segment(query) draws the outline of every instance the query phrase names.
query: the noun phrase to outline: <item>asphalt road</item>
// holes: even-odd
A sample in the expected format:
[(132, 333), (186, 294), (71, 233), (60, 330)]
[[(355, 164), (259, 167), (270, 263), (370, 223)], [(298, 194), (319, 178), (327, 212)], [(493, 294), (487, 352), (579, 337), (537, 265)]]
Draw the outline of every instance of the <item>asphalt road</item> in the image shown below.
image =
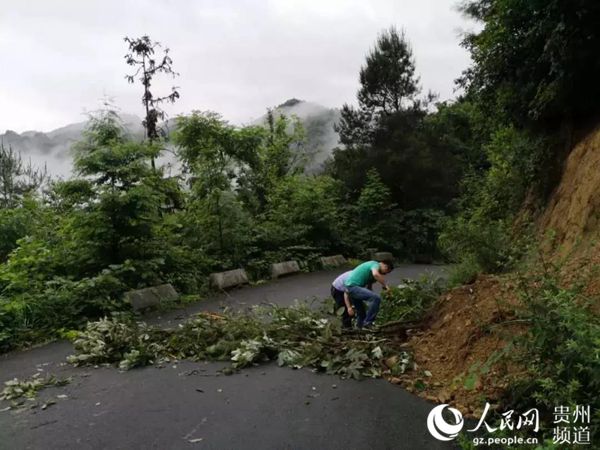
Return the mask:
[[(27, 377), (37, 372), (73, 377), (70, 384), (41, 391), (36, 401), (41, 405), (49, 399), (57, 402), (43, 410), (39, 408), (0, 412), (0, 449), (339, 449), (434, 449), (451, 447), (430, 437), (426, 427), (426, 418), (433, 405), (383, 380), (346, 380), (305, 370), (294, 370), (269, 364), (244, 370), (228, 377), (217, 372), (227, 364), (178, 362), (162, 368), (148, 367), (123, 373), (114, 368), (74, 368), (64, 362), (73, 349), (69, 342), (57, 342), (27, 351), (0, 356), (0, 381), (18, 377)], [(149, 321), (169, 326), (200, 310), (217, 310), (225, 305), (242, 308), (263, 302), (289, 304), (298, 299), (329, 296), (329, 285), (338, 272), (319, 272), (293, 276), (260, 286), (243, 288), (181, 310), (149, 317)], [(402, 278), (416, 277), (427, 271), (441, 271), (440, 267), (407, 265), (396, 269), (388, 278), (397, 283)], [(0, 401), (0, 411), (8, 404)]]

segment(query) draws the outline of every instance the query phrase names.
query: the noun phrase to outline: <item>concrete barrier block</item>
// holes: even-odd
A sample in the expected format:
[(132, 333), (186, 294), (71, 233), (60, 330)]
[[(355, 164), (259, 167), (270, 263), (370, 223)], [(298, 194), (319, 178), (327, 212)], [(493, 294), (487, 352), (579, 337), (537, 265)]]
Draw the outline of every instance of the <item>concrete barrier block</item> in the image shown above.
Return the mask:
[(347, 262), (346, 258), (342, 255), (332, 255), (334, 256), (329, 256), (321, 257), (320, 260), (322, 265), (326, 267), (336, 267), (341, 266), (347, 264)]
[(389, 260), (393, 260), (394, 259), (392, 253), (388, 252), (377, 252), (373, 254), (373, 259), (377, 261)]
[(290, 260), (292, 261), (288, 261), (272, 264), (271, 271), (272, 278), (277, 278), (281, 276), (290, 274), (300, 272), (300, 268), (298, 262), (294, 260)]
[(212, 273), (209, 277), (211, 286), (220, 289), (224, 289), (241, 285), (249, 283), (248, 277), (244, 269), (234, 269), (236, 270), (224, 271), (226, 272)]
[(135, 311), (139, 311), (151, 307), (159, 306), (162, 302), (172, 301), (176, 300), (179, 296), (171, 284), (170, 283), (137, 290), (133, 290), (125, 293), (125, 298), (132, 306)]

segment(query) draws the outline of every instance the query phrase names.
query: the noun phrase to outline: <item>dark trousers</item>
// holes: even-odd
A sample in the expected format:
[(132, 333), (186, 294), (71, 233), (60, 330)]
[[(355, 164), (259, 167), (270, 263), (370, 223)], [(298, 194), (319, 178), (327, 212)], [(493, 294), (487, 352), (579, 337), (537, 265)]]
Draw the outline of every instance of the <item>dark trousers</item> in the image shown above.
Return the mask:
[(335, 301), (337, 307), (344, 307), (344, 311), (342, 317), (342, 324), (343, 328), (350, 328), (351, 326), (352, 319), (349, 315), (344, 301), (344, 292), (336, 289), (335, 287), (331, 286), (331, 295)]

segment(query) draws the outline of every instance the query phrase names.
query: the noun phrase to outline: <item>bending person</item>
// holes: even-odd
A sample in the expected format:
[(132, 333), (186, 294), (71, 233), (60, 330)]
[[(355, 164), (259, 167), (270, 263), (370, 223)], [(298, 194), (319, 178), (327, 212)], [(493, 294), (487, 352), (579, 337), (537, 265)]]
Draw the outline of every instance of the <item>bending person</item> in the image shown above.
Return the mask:
[[(389, 260), (385, 260), (380, 262), (374, 261), (368, 261), (361, 264), (356, 267), (345, 280), (344, 285), (347, 293), (351, 301), (354, 306), (357, 317), (357, 328), (372, 327), (380, 307), (381, 297), (373, 291), (366, 288), (367, 286), (371, 286), (375, 281), (379, 282), (386, 291), (388, 288), (384, 276), (393, 270), (393, 262)], [(365, 307), (365, 302), (369, 302), (368, 311)]]

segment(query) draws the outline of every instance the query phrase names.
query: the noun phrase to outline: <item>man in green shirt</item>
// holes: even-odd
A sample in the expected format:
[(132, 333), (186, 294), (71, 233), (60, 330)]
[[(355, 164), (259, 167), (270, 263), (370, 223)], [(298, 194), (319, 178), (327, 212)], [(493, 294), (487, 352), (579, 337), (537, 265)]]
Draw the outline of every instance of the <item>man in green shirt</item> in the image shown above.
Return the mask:
[[(384, 276), (393, 270), (393, 261), (385, 260), (380, 262), (376, 261), (368, 261), (357, 266), (344, 281), (344, 286), (357, 314), (357, 325), (359, 328), (372, 326), (378, 312), (381, 300), (381, 297), (368, 288), (376, 281), (380, 283), (384, 289), (388, 289)], [(365, 301), (370, 303), (368, 310), (365, 313)]]

